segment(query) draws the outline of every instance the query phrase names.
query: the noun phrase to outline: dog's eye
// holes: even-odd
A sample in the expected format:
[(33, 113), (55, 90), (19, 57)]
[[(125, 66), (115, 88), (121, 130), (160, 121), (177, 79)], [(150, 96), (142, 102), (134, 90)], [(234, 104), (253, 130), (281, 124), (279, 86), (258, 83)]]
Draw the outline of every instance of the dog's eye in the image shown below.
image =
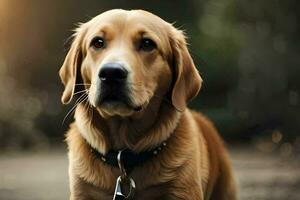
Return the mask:
[(140, 43), (139, 49), (141, 50), (150, 52), (151, 51), (157, 47), (155, 42), (152, 40), (147, 38), (143, 38)]
[(99, 49), (104, 48), (105, 44), (104, 39), (100, 37), (95, 37), (91, 42), (90, 46), (91, 46), (96, 49)]

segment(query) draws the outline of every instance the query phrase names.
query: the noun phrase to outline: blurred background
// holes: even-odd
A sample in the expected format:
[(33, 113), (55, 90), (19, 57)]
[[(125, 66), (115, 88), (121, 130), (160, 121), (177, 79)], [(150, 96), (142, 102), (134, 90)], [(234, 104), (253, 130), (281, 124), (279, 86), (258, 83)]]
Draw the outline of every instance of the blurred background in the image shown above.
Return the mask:
[[(70, 44), (68, 40), (77, 22), (85, 22), (101, 12), (114, 8), (135, 9), (144, 9), (154, 13), (169, 22), (176, 22), (175, 26), (186, 31), (188, 38), (190, 52), (204, 80), (203, 86), (199, 96), (191, 103), (191, 107), (208, 115), (216, 124), (231, 151), (238, 182), (241, 188), (240, 195), (241, 199), (300, 199), (300, 174), (298, 170), (300, 159), (300, 92), (300, 36), (300, 0), (267, 0), (263, 1), (213, 0), (167, 0), (163, 1), (113, 0), (109, 1), (97, 0), (81, 1), (67, 0), (63, 1), (43, 0), (0, 0), (0, 199), (66, 199), (68, 194), (66, 149), (64, 142), (64, 133), (73, 117), (69, 116), (63, 124), (64, 118), (72, 106), (62, 106), (60, 98), (63, 88), (58, 75), (58, 71), (63, 61)], [(40, 187), (39, 192), (32, 192), (31, 189)]]

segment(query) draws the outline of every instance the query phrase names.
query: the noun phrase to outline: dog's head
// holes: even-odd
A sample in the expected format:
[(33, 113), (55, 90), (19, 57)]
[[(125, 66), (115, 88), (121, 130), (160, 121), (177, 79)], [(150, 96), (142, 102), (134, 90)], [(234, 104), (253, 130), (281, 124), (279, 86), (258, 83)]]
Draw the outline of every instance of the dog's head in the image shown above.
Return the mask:
[(176, 29), (170, 24), (158, 17), (146, 11), (136, 10), (127, 11), (123, 10), (111, 10), (97, 16), (88, 22), (81, 25), (76, 31), (72, 45), (59, 72), (63, 83), (66, 86), (62, 96), (62, 102), (65, 104), (69, 103), (76, 92), (81, 93), (77, 89), (83, 85), (88, 93), (88, 99), (89, 103), (99, 110), (100, 114), (104, 116), (111, 116), (115, 115), (124, 116), (129, 116), (146, 108), (152, 98), (168, 98), (174, 107), (178, 110), (183, 111), (187, 102), (197, 95), (202, 81), (199, 75), (187, 48), (185, 38), (182, 32)]

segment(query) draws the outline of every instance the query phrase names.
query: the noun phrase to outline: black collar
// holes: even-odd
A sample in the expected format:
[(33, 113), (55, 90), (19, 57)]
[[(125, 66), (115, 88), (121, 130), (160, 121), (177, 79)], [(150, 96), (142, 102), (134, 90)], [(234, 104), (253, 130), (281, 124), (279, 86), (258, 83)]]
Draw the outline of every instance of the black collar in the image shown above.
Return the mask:
[[(166, 146), (167, 146), (167, 141), (163, 141), (159, 146), (148, 151), (144, 151), (139, 153), (135, 153), (128, 149), (126, 149), (122, 150), (121, 159), (122, 162), (127, 173), (131, 173), (132, 169), (140, 165), (154, 157), (157, 156), (160, 151)], [(114, 167), (119, 168), (117, 158), (119, 151), (110, 151), (106, 154), (104, 155), (95, 149), (91, 147), (91, 152), (93, 153), (105, 163), (109, 165)]]

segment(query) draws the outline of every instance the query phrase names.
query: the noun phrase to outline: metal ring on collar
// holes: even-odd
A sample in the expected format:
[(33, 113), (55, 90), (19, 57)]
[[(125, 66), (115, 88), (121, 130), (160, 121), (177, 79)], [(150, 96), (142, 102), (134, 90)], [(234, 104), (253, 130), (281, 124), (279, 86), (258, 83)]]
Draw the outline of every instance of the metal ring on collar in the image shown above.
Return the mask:
[(123, 178), (127, 177), (127, 173), (123, 163), (122, 160), (122, 154), (123, 150), (121, 150), (118, 152), (117, 159), (119, 168), (122, 174), (122, 178)]

